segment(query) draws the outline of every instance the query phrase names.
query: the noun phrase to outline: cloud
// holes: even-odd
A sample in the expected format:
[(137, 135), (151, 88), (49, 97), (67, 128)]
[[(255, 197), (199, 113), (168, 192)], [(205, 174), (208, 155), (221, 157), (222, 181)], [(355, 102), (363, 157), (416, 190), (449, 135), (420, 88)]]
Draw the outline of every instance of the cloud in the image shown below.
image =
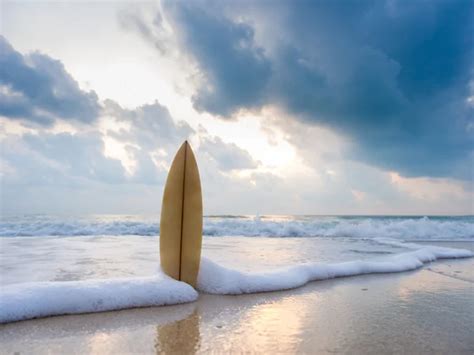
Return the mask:
[[(202, 130), (197, 132), (186, 122), (174, 120), (166, 107), (157, 102), (127, 110), (112, 100), (106, 100), (96, 122), (88, 126), (76, 125), (67, 126), (68, 132), (61, 131), (61, 126), (26, 128), (19, 133), (14, 129), (10, 130), (6, 126), (13, 124), (4, 118), (0, 120), (3, 127), (2, 134), (0, 164), (2, 212), (17, 213), (34, 212), (39, 213), (56, 212), (87, 213), (138, 213), (159, 211), (162, 191), (169, 167), (176, 151), (186, 138), (196, 142), (195, 151), (200, 167), (207, 193), (217, 193), (216, 200), (225, 188), (238, 194), (244, 193), (251, 184), (248, 180), (229, 176), (229, 172), (255, 168), (256, 164), (248, 152), (233, 144), (228, 144)], [(131, 162), (132, 170), (126, 165)], [(113, 140), (112, 146), (107, 145)]]
[(227, 118), (242, 109), (258, 109), (266, 105), (281, 107), (297, 119), (308, 124), (328, 127), (354, 143), (351, 158), (390, 170), (396, 170), (405, 176), (452, 177), (462, 179), (472, 179), (473, 148), (472, 118), (474, 114), (473, 105), (468, 105), (469, 83), (473, 81), (474, 46), (472, 34), (474, 27), (474, 4), (469, 1), (400, 2), (367, 0), (356, 2), (299, 1), (282, 1), (251, 3), (226, 3), (209, 1), (165, 2), (165, 12), (178, 35), (180, 48), (195, 59), (204, 78), (193, 99), (196, 108)]
[[(38, 131), (34, 134), (28, 133), (22, 135), (10, 134), (2, 140), (2, 153), (0, 159), (0, 173), (2, 184), (1, 204), (3, 212), (27, 213), (69, 212), (90, 213), (138, 213), (159, 211), (162, 191), (169, 167), (176, 151), (186, 136), (182, 132), (194, 133), (185, 123), (184, 130), (180, 132), (180, 125), (172, 123), (169, 128), (159, 127), (165, 120), (151, 113), (163, 112), (164, 108), (157, 103), (132, 110), (116, 109), (114, 120), (136, 117), (128, 122), (132, 125), (123, 129), (123, 133), (115, 137), (130, 155), (135, 165), (130, 175), (120, 158), (106, 156), (104, 140), (109, 136), (105, 133), (93, 128), (75, 133)], [(215, 137), (207, 135), (203, 137), (190, 136), (198, 143), (194, 147), (200, 170), (205, 194), (207, 211), (218, 212), (217, 207), (226, 204), (225, 209), (228, 213), (239, 206), (239, 211), (243, 212), (257, 202), (257, 195), (270, 195), (268, 188), (260, 193), (261, 184), (256, 188), (249, 179), (237, 177), (229, 173), (244, 169), (252, 169), (257, 165), (246, 151), (232, 144), (228, 144)], [(156, 125), (139, 125), (152, 117), (156, 120)], [(256, 196), (236, 201), (253, 192)], [(232, 204), (227, 203), (232, 199), (237, 199)], [(111, 102), (106, 105), (110, 108)]]
[(124, 123), (128, 127), (117, 131), (107, 131), (106, 136), (111, 137), (124, 146), (130, 157), (134, 162), (135, 168), (133, 174), (133, 181), (150, 184), (163, 183), (166, 176), (167, 167), (171, 164), (171, 160), (174, 156), (174, 153), (183, 142), (196, 133), (185, 121), (175, 122), (171, 116), (167, 108), (156, 102), (152, 104), (148, 104), (132, 109), (125, 109), (113, 101), (107, 99), (104, 103), (104, 115), (115, 119), (117, 123)]
[[(392, 21), (392, 29), (417, 36), (422, 43), (446, 14), (436, 15), (439, 4), (426, 6), (426, 18), (420, 17), (418, 6), (399, 9), (396, 2), (387, 3), (351, 2), (343, 5), (312, 2), (303, 10), (305, 3), (277, 2), (263, 14), (262, 3), (243, 3), (238, 13), (231, 3), (214, 2), (202, 12), (209, 28), (203, 34), (216, 36), (214, 58), (210, 53), (214, 39), (200, 38), (201, 20), (186, 17), (171, 19), (177, 35), (198, 64), (204, 79), (193, 99), (196, 107), (227, 117), (242, 109), (256, 109), (269, 104), (269, 113), (284, 111), (282, 117), (269, 122), (268, 131), (280, 132), (297, 151), (295, 162), (279, 175), (251, 157), (247, 151), (173, 117), (165, 106), (156, 101), (136, 108), (124, 108), (114, 101), (97, 102), (96, 94), (83, 92), (58, 61), (37, 53), (21, 55), (2, 41), (8, 55), (0, 58), (16, 71), (7, 71), (1, 66), (0, 105), (5, 117), (0, 117), (1, 152), (0, 157), (1, 190), (0, 203), (3, 212), (139, 213), (159, 211), (163, 185), (170, 162), (182, 141), (189, 138), (193, 144), (201, 173), (206, 213), (460, 213), (472, 211), (472, 191), (466, 191), (470, 186), (451, 179), (404, 178), (398, 173), (467, 176), (466, 152), (470, 149), (464, 131), (467, 118), (462, 102), (465, 63), (454, 61), (456, 68), (449, 68), (445, 77), (435, 70), (423, 80), (410, 81), (414, 74), (407, 73), (407, 62), (397, 53), (415, 39), (396, 42), (381, 29), (391, 15), (402, 22)], [(411, 32), (409, 24), (423, 23), (421, 30)], [(204, 3), (194, 2), (187, 9), (192, 13)], [(209, 115), (201, 115), (195, 122), (205, 125)], [(180, 23), (184, 19), (195, 22), (189, 28)], [(462, 27), (462, 16), (452, 24)], [(189, 38), (187, 33), (191, 28), (195, 32)], [(298, 165), (302, 157), (307, 164)], [(385, 10), (390, 15), (379, 17)], [(424, 61), (430, 63), (432, 53)], [(232, 75), (224, 71), (235, 69)], [(218, 90), (206, 91), (209, 86)], [(389, 173), (393, 167), (401, 169)]]
[(263, 49), (255, 44), (253, 28), (245, 23), (232, 21), (224, 17), (221, 13), (212, 11), (212, 6), (199, 6), (200, 2), (182, 2), (178, 3), (170, 3), (168, 9), (173, 15), (173, 19), (179, 26), (175, 27), (179, 37), (183, 43), (183, 47), (193, 55), (198, 62), (204, 78), (203, 82), (193, 98), (195, 108), (200, 111), (206, 111), (219, 115), (227, 116), (242, 107), (251, 108), (263, 104), (266, 87), (271, 74), (271, 66), (264, 54)]
[(88, 123), (95, 121), (98, 116), (100, 109), (97, 95), (93, 92), (86, 92), (80, 89), (79, 85), (67, 72), (61, 62), (38, 52), (23, 55), (14, 49), (3, 36), (0, 36), (0, 115), (15, 120), (22, 120), (41, 125), (50, 125), (57, 119), (71, 120), (79, 122)]
[(56, 134), (44, 132), (36, 134), (26, 134), (22, 136), (12, 135), (2, 141), (2, 158), (13, 169), (3, 176), (3, 183), (9, 185), (47, 185), (56, 186), (60, 185), (75, 186), (80, 186), (92, 181), (98, 181), (109, 184), (125, 182), (125, 172), (119, 160), (106, 158), (103, 154), (103, 143), (99, 132), (89, 132), (81, 134), (61, 133)]
[(134, 30), (146, 41), (150, 43), (162, 54), (167, 54), (171, 48), (168, 39), (169, 35), (163, 26), (163, 20), (160, 12), (157, 11), (152, 21), (152, 25), (149, 25), (144, 19), (144, 14), (136, 10), (134, 12), (130, 11), (120, 11), (118, 15), (118, 20), (121, 27), (127, 30)]
[(119, 121), (129, 125), (129, 130), (125, 129), (113, 134), (116, 139), (133, 142), (146, 149), (151, 150), (159, 148), (167, 150), (178, 145), (195, 133), (194, 129), (187, 123), (183, 121), (175, 122), (171, 116), (167, 108), (163, 106), (157, 101), (151, 104), (146, 104), (133, 109), (125, 109), (115, 102), (111, 100), (104, 101), (104, 115), (114, 117)]
[(232, 143), (225, 143), (218, 137), (205, 137), (201, 139), (199, 150), (208, 155), (217, 162), (218, 169), (225, 172), (235, 170), (250, 169), (254, 169), (258, 167), (258, 164), (247, 151)]

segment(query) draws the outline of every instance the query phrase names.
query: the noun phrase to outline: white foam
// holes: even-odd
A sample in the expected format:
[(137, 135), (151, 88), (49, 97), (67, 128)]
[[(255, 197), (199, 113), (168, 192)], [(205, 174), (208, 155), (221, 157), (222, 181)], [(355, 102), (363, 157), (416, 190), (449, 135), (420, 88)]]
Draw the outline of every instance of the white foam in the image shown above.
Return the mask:
[(160, 275), (156, 277), (130, 278), (122, 278), (103, 280), (23, 283), (2, 287), (0, 301), (0, 323), (57, 315), (87, 313), (139, 307), (169, 305), (189, 302), (197, 300), (198, 294), (192, 287), (185, 283), (176, 281), (164, 275)]
[(472, 240), (474, 236), (474, 225), (471, 217), (459, 218), (454, 217), (441, 219), (422, 217), (359, 217), (355, 218), (325, 217), (310, 217), (306, 218), (290, 217), (285, 219), (275, 218), (260, 218), (256, 217), (251, 219), (232, 218), (212, 219), (205, 221), (204, 230), (205, 235), (225, 236), (229, 235), (279, 237), (311, 237), (315, 236), (330, 237), (369, 238), (380, 238), (428, 240)]
[[(211, 236), (306, 237), (320, 236), (325, 237), (374, 238), (382, 237), (399, 239), (436, 240), (474, 240), (474, 217), (449, 217), (439, 218), (417, 217), (355, 217), (351, 218), (310, 216), (306, 217), (293, 216), (277, 217), (228, 217), (204, 217), (204, 236)], [(48, 216), (31, 216), (19, 218), (12, 218), (0, 221), (0, 236), (10, 237), (15, 236), (74, 236), (107, 235), (111, 236), (128, 235), (154, 236), (159, 233), (159, 224), (157, 220), (134, 217), (91, 217), (71, 218)]]
[[(426, 263), (439, 259), (472, 257), (473, 253), (468, 250), (437, 247), (428, 246), (416, 250), (391, 256), (377, 261), (352, 261), (340, 263), (330, 263), (326, 264), (310, 263), (287, 267), (270, 272), (260, 273), (248, 273), (230, 269), (220, 266), (208, 259), (202, 260), (198, 283), (198, 287), (201, 291), (214, 294), (241, 294), (274, 291), (296, 288), (304, 285), (311, 281), (324, 280), (334, 278), (367, 274), (403, 272), (420, 268)], [(410, 248), (416, 245), (410, 243)]]
[[(37, 282), (14, 284), (2, 287), (0, 301), (0, 323), (57, 315), (96, 312), (138, 307), (169, 305), (194, 301), (199, 295), (190, 285), (174, 280), (158, 272), (158, 275), (151, 277), (140, 277), (82, 281)], [(309, 263), (291, 266), (269, 272), (249, 273), (223, 267), (206, 258), (202, 259), (197, 288), (202, 292), (227, 295), (284, 290), (302, 286), (311, 281), (366, 274), (403, 272), (420, 268), (425, 263), (445, 258), (459, 258), (472, 257), (473, 253), (468, 250), (428, 246), (424, 247), (413, 243), (408, 244), (389, 240), (379, 240), (380, 243), (391, 244), (408, 248), (413, 250), (372, 261), (352, 261), (337, 263)]]

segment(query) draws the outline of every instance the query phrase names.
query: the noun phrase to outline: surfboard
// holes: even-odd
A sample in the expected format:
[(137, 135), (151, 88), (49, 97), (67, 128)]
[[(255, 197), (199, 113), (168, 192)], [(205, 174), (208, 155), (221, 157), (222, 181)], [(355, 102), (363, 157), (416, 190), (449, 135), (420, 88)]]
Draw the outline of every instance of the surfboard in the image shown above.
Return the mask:
[(168, 275), (177, 280), (183, 281), (195, 287), (200, 263), (202, 239), (202, 196), (199, 172), (195, 157), (189, 144), (186, 140), (179, 149), (173, 161), (167, 178), (163, 195), (160, 224), (160, 258), (162, 270)]

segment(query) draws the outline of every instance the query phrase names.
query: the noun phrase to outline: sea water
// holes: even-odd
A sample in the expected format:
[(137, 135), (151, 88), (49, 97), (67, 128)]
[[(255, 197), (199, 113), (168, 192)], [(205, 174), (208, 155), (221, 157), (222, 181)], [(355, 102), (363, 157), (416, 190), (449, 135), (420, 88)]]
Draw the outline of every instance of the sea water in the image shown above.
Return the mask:
[(474, 242), (474, 217), (432, 217), (420, 216), (402, 217), (384, 216), (208, 216), (204, 218), (203, 256), (197, 289), (164, 276), (159, 268), (159, 222), (156, 216), (63, 216), (30, 215), (26, 216), (3, 216), (0, 225), (0, 322), (5, 322), (59, 314), (91, 312), (145, 306), (156, 306), (194, 301), (200, 293), (235, 294), (282, 290), (301, 286), (311, 281), (371, 273), (386, 273), (413, 270), (439, 258), (471, 257), (472, 251), (433, 246), (426, 242), (453, 241)]

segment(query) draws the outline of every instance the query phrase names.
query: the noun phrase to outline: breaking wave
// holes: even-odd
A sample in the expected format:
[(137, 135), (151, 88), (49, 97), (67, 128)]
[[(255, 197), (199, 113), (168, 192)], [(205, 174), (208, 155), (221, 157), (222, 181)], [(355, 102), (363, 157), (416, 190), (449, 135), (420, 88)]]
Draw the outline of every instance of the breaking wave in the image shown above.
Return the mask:
[[(361, 238), (389, 238), (405, 240), (474, 240), (474, 217), (470, 216), (466, 217), (336, 217), (302, 216), (210, 216), (204, 218), (204, 236), (285, 237), (338, 237)], [(39, 216), (10, 218), (0, 221), (0, 236), (60, 236), (125, 235), (154, 236), (159, 234), (159, 220), (130, 216), (61, 217)]]

